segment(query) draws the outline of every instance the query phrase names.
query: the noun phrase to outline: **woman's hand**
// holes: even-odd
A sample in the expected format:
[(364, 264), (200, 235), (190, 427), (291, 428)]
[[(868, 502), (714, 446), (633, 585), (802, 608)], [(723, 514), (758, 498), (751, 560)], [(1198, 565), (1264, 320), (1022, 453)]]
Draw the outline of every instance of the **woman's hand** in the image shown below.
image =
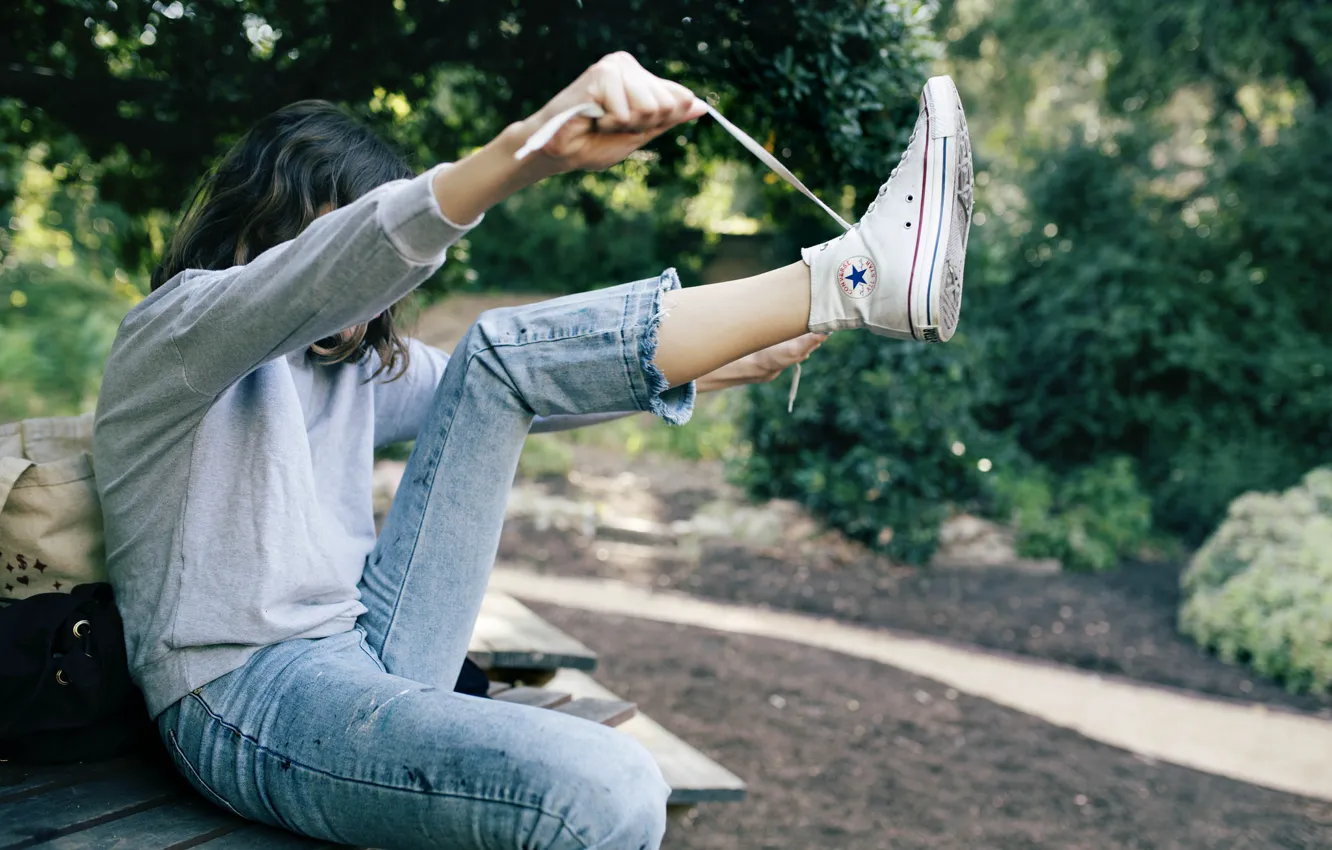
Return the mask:
[(740, 385), (770, 382), (791, 366), (805, 361), (828, 337), (823, 334), (808, 333), (789, 341), (764, 349), (733, 362), (698, 379), (696, 383), (697, 389), (702, 392), (718, 390)]
[(605, 117), (598, 119), (578, 117), (571, 120), (545, 145), (532, 156), (543, 161), (545, 171), (552, 174), (570, 171), (603, 169), (621, 161), (631, 153), (678, 124), (700, 117), (705, 111), (705, 104), (694, 96), (687, 88), (649, 73), (629, 53), (617, 52), (601, 59), (521, 125), (528, 136), (550, 118), (568, 109), (584, 103), (596, 103), (606, 112)]
[[(579, 169), (602, 169), (614, 164), (670, 128), (703, 115), (707, 107), (683, 86), (651, 75), (626, 53), (616, 53), (601, 59), (530, 118), (510, 125), (495, 140), (449, 168), (439, 170), (433, 181), (433, 190), (443, 216), (464, 225), (516, 192), (551, 175)], [(522, 160), (514, 157), (535, 131), (554, 115), (587, 102), (599, 105), (607, 115), (597, 121), (581, 117), (570, 120), (549, 142)]]

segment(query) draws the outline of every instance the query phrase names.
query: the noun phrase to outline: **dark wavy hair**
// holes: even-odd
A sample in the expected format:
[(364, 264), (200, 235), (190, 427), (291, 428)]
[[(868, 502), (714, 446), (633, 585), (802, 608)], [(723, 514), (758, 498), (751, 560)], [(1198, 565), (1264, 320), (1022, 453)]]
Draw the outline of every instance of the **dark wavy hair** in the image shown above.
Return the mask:
[[(400, 154), (342, 109), (326, 101), (308, 100), (291, 104), (263, 118), (238, 141), (200, 183), (179, 224), (164, 257), (150, 277), (153, 291), (186, 269), (219, 270), (245, 264), (268, 249), (297, 236), (324, 210), (344, 206), (386, 182), (414, 177), (414, 172)], [(378, 353), (382, 370), (396, 378), (407, 368), (409, 352), (394, 323), (397, 305), (366, 324), (317, 342), (311, 349), (318, 361), (328, 364), (362, 360), (372, 349)]]

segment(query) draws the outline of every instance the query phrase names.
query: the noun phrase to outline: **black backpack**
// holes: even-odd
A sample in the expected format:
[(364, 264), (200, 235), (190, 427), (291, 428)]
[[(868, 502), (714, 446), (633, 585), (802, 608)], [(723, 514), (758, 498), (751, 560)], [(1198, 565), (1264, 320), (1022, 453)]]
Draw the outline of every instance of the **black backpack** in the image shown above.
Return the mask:
[(129, 677), (122, 625), (109, 583), (77, 585), (70, 593), (42, 593), (0, 607), (0, 761), (61, 762), (108, 758), (134, 749), (153, 737), (153, 728), (141, 695)]

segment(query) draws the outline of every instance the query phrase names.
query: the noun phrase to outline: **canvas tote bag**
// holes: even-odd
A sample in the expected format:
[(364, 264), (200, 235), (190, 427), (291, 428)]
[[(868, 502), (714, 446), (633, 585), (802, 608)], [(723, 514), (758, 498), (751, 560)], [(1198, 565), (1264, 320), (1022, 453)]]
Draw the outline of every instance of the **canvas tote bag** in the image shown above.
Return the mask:
[(0, 426), (0, 599), (19, 600), (41, 593), (70, 592), (75, 585), (107, 581), (102, 514), (95, 484), (91, 451), (93, 415), (74, 417), (32, 419)]
[(36, 419), (0, 426), (0, 695), (0, 759), (33, 762), (66, 762), (106, 758), (124, 753), (152, 740), (152, 722), (128, 672), (122, 623), (106, 575), (103, 524), (91, 458), (92, 414), (79, 417)]

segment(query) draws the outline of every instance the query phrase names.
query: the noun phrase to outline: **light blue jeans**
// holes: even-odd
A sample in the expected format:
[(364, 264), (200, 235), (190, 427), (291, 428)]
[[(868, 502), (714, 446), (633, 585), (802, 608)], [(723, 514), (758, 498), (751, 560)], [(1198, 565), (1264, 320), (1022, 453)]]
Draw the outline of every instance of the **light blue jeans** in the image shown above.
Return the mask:
[(241, 816), (330, 841), (375, 847), (498, 850), (655, 850), (663, 837), (668, 788), (651, 756), (627, 735), (556, 712), (459, 695), (453, 692), (490, 574), (520, 453), (534, 416), (648, 410), (674, 423), (688, 419), (693, 403), (693, 385), (670, 389), (652, 363), (662, 292), (679, 286), (672, 270), (656, 278), (529, 306), (488, 312), (469, 330), (448, 364), (380, 538), (367, 560), (360, 588), (367, 610), (352, 631), (322, 639), (289, 641), (260, 650), (245, 666), (191, 693), (158, 717), (159, 730), (178, 769), (207, 799)]

